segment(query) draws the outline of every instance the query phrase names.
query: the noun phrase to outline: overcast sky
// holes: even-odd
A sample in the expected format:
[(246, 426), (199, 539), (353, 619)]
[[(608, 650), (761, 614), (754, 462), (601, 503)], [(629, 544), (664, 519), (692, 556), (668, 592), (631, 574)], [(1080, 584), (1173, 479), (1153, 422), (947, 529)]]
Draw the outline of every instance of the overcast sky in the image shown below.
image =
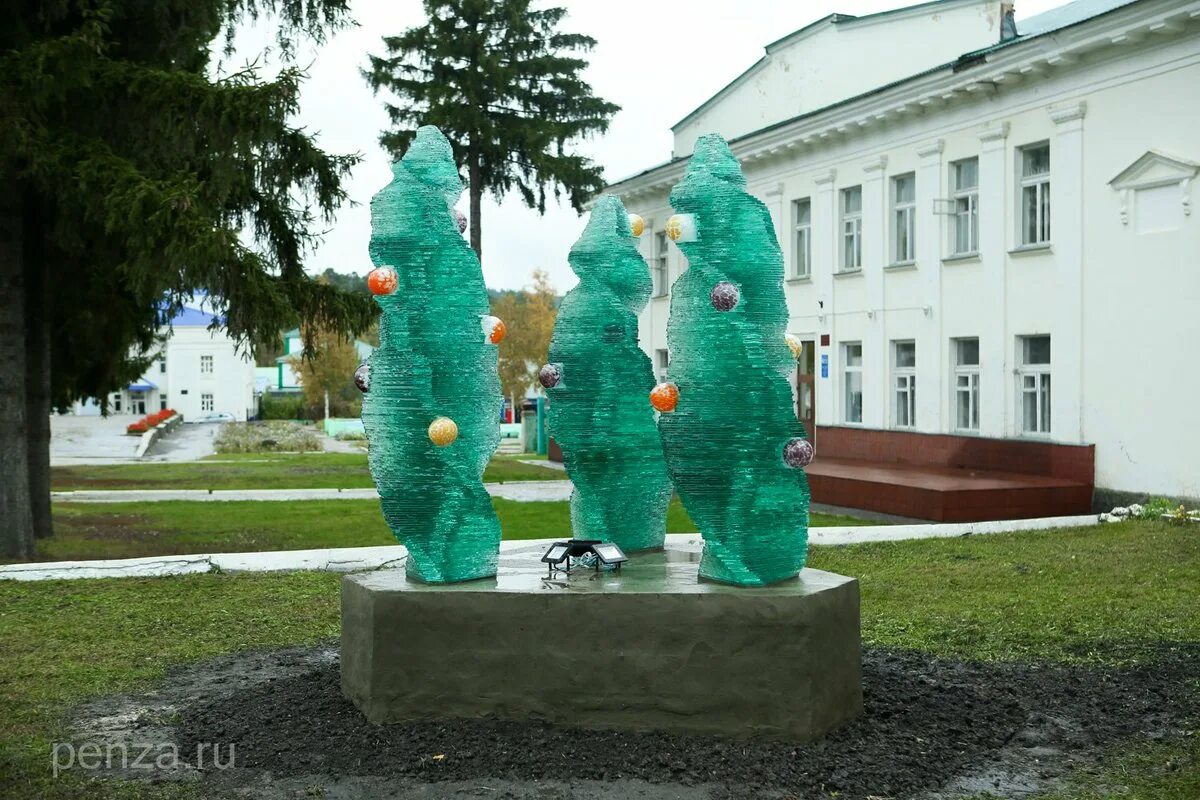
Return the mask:
[[(894, 0), (696, 0), (686, 3), (639, 0), (559, 0), (569, 11), (562, 28), (597, 39), (586, 76), (598, 95), (622, 107), (605, 136), (584, 143), (577, 149), (600, 162), (609, 182), (669, 159), (672, 145), (670, 127), (761, 57), (765, 45), (832, 12), (861, 15), (913, 4)], [(306, 259), (311, 274), (327, 268), (364, 274), (372, 268), (367, 252), (370, 198), (390, 180), (389, 159), (377, 142), (378, 133), (388, 123), (379, 98), (374, 97), (359, 73), (370, 53), (382, 53), (381, 39), (424, 21), (420, 0), (353, 0), (350, 9), (359, 26), (333, 36), (325, 45), (301, 55), (311, 74), (301, 93), (299, 124), (317, 134), (320, 146), (333, 153), (360, 153), (365, 157), (345, 187), (356, 206), (343, 206), (319, 249)], [(483, 270), (489, 287), (519, 288), (529, 283), (532, 269), (545, 268), (561, 292), (577, 282), (565, 259), (585, 220), (568, 207), (549, 207), (541, 218), (513, 193), (499, 203), (485, 195), (483, 203)], [(270, 33), (263, 26), (240, 33), (237, 53), (227, 66), (234, 67), (257, 55)], [(1017, 0), (1017, 20), (1062, 4), (1063, 0)], [(466, 194), (458, 206), (466, 211)]]

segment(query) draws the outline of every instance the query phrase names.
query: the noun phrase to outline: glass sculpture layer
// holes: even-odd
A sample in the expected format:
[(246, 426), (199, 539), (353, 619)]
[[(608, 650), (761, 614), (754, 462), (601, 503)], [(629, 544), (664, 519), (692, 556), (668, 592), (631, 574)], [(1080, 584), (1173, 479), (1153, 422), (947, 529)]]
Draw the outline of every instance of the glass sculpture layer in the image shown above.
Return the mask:
[(482, 331), (481, 322), (490, 310), (480, 263), (460, 233), (453, 207), (463, 190), (449, 142), (435, 127), (420, 127), (404, 158), (392, 166), (393, 181), (371, 199), (370, 257), (383, 277), (393, 268), (397, 279), (370, 282), (381, 309), (380, 347), (369, 356), (362, 416), (369, 443), (369, 466), (382, 500), (383, 515), (395, 536), (408, 550), (407, 574), (428, 582), (455, 582), (496, 574), (501, 527), (482, 481), (483, 472), (499, 442), (499, 410), (502, 402), (497, 370), (497, 348)]
[(652, 287), (649, 269), (639, 253), (627, 213), (618, 198), (604, 195), (596, 202), (584, 232), (569, 253), (569, 262), (580, 283), (565, 296), (557, 317), (549, 353), (550, 363), (542, 370), (549, 400), (547, 428), (563, 451), (564, 465), (574, 484), (570, 505), (573, 537), (615, 542), (627, 552), (663, 546), (666, 514), (672, 492), (652, 411), (644, 401), (655, 382), (650, 360), (638, 344), (638, 314), (648, 302)]
[(683, 503), (706, 542), (699, 571), (703, 578), (750, 587), (769, 584), (795, 576), (805, 564), (810, 496), (805, 471), (784, 461), (789, 441), (806, 435), (794, 412), (789, 378), (796, 363), (785, 337), (788, 314), (784, 296), (782, 255), (767, 207), (745, 191), (746, 180), (723, 138), (709, 134), (698, 141), (682, 181), (674, 187), (669, 200), (678, 214), (667, 222), (667, 230), (689, 261), (687, 268), (673, 286), (667, 335), (670, 355), (669, 380), (679, 391), (674, 410), (660, 415), (658, 423), (669, 472)]

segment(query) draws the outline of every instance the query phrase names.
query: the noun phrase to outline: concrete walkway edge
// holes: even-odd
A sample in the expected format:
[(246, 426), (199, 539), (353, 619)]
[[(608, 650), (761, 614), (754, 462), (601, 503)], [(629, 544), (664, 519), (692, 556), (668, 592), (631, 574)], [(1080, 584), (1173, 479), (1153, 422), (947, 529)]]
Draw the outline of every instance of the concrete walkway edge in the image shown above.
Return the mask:
[[(52, 502), (89, 503), (159, 502), (170, 501), (218, 502), (243, 501), (260, 501), (283, 502), (314, 500), (379, 500), (378, 490), (371, 488), (280, 489), (245, 489), (223, 490), (189, 489), (139, 490), (84, 490), (51, 492)], [(574, 484), (565, 480), (515, 481), (485, 483), (485, 488), (491, 496), (520, 502), (561, 501), (569, 499)]]
[[(270, 572), (308, 570), (338, 572), (356, 572), (401, 566), (408, 552), (402, 545), (308, 550), (162, 556), (128, 559), (32, 563), (0, 566), (0, 579), (27, 581), (91, 578), (156, 577), (214, 572)], [(826, 527), (809, 529), (809, 543), (819, 545), (840, 545), (860, 543), (958, 537), (969, 535), (1046, 530), (1057, 528), (1092, 526), (1100, 523), (1097, 515), (983, 522), (917, 525)], [(501, 554), (526, 549), (546, 548), (554, 539), (502, 541)], [(673, 547), (700, 550), (703, 545), (701, 536), (694, 534), (669, 534), (667, 538)]]

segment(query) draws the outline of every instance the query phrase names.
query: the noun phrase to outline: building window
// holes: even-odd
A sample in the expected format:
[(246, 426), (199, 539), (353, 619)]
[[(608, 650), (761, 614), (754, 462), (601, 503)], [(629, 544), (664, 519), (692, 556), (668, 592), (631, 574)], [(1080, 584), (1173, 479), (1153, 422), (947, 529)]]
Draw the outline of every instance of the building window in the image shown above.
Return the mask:
[(166, 374), (166, 358), (165, 354), (161, 354), (159, 360), (159, 366), (160, 374)]
[(860, 185), (843, 189), (841, 193), (841, 222), (842, 228), (841, 271), (848, 272), (860, 270), (862, 266), (862, 189)]
[(118, 413), (122, 411), (122, 397), (121, 393), (115, 393), (112, 395), (114, 411)]
[(892, 262), (898, 264), (915, 262), (915, 175), (910, 173), (906, 175), (897, 176), (892, 179)]
[(1019, 337), (1018, 344), (1020, 363), (1018, 370), (1018, 395), (1020, 399), (1021, 432), (1028, 434), (1048, 434), (1051, 430), (1051, 338), (1047, 335)]
[(213, 394), (203, 393), (201, 395), (201, 411), (210, 412), (214, 411), (214, 398)]
[(793, 277), (798, 278), (806, 278), (811, 276), (811, 201), (806, 198), (793, 202), (793, 213), (795, 233), (795, 247)]
[(168, 400), (166, 394), (160, 394), (160, 410), (166, 410), (168, 406)]
[(894, 341), (892, 346), (893, 390), (894, 411), (893, 421), (894, 427), (905, 428), (915, 427), (916, 346), (914, 341)]
[(847, 423), (861, 423), (863, 419), (862, 364), (862, 342), (849, 342), (842, 345), (843, 360), (844, 420)]
[(978, 250), (978, 158), (972, 158), (952, 163), (954, 221), (952, 251), (955, 255), (975, 254)]
[(669, 363), (669, 351), (666, 349), (657, 349), (655, 352), (655, 367), (657, 379), (661, 382), (666, 379)]
[(963, 431), (979, 431), (979, 378), (980, 374), (979, 357), (979, 340), (975, 338), (958, 338), (951, 341), (954, 364), (954, 385), (955, 429)]
[(1050, 242), (1050, 151), (1048, 143), (1021, 148), (1020, 152), (1021, 174), (1021, 245), (1044, 244)]
[(668, 291), (668, 266), (667, 255), (668, 241), (665, 231), (655, 232), (654, 241), (653, 268), (653, 296), (665, 296)]
[(213, 374), (213, 355), (200, 355), (200, 374)]

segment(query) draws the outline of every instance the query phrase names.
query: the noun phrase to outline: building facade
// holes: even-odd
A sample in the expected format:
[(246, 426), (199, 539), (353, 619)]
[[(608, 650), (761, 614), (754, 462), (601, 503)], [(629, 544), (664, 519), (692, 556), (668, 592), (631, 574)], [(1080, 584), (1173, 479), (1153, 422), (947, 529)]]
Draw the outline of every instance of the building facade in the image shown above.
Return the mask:
[[(108, 397), (110, 413), (138, 416), (171, 407), (188, 420), (194, 420), (213, 414), (228, 413), (241, 422), (255, 415), (255, 376), (253, 359), (245, 349), (239, 349), (235, 341), (221, 331), (209, 330), (215, 316), (199, 301), (181, 310), (160, 333), (161, 344), (146, 372), (136, 381)], [(100, 414), (99, 405), (93, 400), (75, 405), (74, 414)]]
[(763, 60), (674, 127), (676, 158), (608, 187), (648, 223), (640, 245), (654, 275), (655, 295), (640, 319), (640, 336), (660, 375), (670, 375), (666, 333), (671, 283), (687, 265), (663, 232), (670, 189), (682, 176), (687, 154), (699, 133), (714, 131), (727, 137), (753, 192), (771, 212), (783, 253), (790, 331), (805, 343), (794, 380), (798, 413), (818, 435), (826, 426), (1094, 446), (1095, 486), (1118, 498), (1122, 492), (1200, 498), (1200, 429), (1190, 418), (1200, 384), (1194, 349), (1200, 346), (1200, 220), (1193, 211), (1193, 181), (1200, 169), (1200, 2), (1175, 0), (1083, 0), (1013, 25), (1005, 3), (945, 0), (864, 18), (828, 17), (770, 46)]

